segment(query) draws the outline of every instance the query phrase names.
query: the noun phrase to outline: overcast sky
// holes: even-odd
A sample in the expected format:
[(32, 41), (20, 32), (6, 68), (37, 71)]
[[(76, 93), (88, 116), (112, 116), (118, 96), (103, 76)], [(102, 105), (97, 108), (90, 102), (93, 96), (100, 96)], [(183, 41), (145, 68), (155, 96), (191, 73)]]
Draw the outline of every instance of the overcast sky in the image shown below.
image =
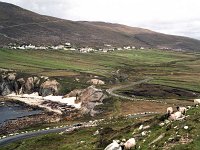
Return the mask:
[(41, 14), (53, 16), (70, 20), (99, 21), (109, 22), (116, 23), (125, 24), (130, 26), (137, 27), (147, 28), (156, 31), (169, 34), (188, 36), (189, 37), (200, 39), (200, 0), (3, 0), (1, 1), (12, 3), (22, 7), (33, 11)]

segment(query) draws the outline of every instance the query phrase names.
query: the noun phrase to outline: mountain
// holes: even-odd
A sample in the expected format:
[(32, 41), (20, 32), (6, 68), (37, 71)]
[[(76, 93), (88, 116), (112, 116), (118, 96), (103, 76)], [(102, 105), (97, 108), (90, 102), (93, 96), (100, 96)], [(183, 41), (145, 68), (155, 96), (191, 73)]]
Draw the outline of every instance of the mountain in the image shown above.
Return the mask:
[(17, 43), (19, 44), (24, 43), (38, 45), (55, 45), (67, 42), (69, 42), (77, 46), (82, 46), (103, 47), (106, 43), (115, 46), (134, 46), (139, 47), (162, 48), (180, 49), (187, 50), (200, 50), (200, 41), (191, 38), (169, 35), (163, 34), (140, 28), (126, 26), (124, 25), (101, 22), (74, 21), (66, 20), (48, 16), (41, 15), (24, 9), (9, 3), (0, 2), (0, 46), (4, 46), (10, 43)]

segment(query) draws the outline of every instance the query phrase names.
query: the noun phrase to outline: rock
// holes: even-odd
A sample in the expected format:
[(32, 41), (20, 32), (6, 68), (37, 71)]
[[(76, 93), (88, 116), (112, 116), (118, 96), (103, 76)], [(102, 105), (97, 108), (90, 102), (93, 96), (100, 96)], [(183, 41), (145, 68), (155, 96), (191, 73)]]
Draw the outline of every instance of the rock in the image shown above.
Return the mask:
[(34, 81), (33, 77), (29, 77), (26, 82), (25, 85), (25, 91), (27, 94), (31, 94), (34, 90)]
[(14, 81), (16, 77), (16, 73), (8, 73), (7, 79), (11, 81)]
[(81, 94), (83, 90), (81, 89), (76, 89), (67, 94), (62, 97), (64, 98), (75, 97), (79, 97)]
[(45, 82), (41, 84), (39, 92), (39, 96), (40, 95), (44, 97), (50, 95), (55, 95), (59, 92), (58, 91), (60, 84), (55, 80), (47, 80), (49, 81), (45, 81)]
[(162, 121), (159, 125), (160, 127), (161, 125), (161, 127), (165, 125), (164, 121), (163, 123)]
[(34, 76), (33, 78), (34, 88), (39, 88), (40, 84), (40, 80), (41, 81), (39, 77)]
[(16, 81), (15, 82), (16, 74), (17, 73), (7, 73), (9, 74), (5, 74), (1, 75), (0, 84), (0, 95), (5, 96), (12, 93), (12, 92), (16, 92), (17, 94), (18, 86), (18, 85)]
[(122, 139), (122, 142), (126, 142), (126, 139)]
[(184, 126), (184, 128), (186, 131), (189, 127), (188, 126)]
[(99, 79), (92, 79), (88, 81), (87, 82), (87, 83), (95, 85), (104, 85), (105, 83), (105, 82)]
[(142, 130), (143, 129), (143, 125), (139, 125), (141, 126), (137, 129), (139, 130)]
[(45, 81), (46, 77), (40, 78), (36, 76), (32, 77), (28, 77), (26, 80), (23, 78), (19, 78), (17, 79), (16, 73), (4, 73), (1, 75), (0, 82), (0, 95), (5, 96), (10, 94), (14, 92), (17, 94), (30, 94), (34, 92), (36, 92), (40, 93), (38, 94), (43, 96), (54, 95), (58, 93), (59, 86), (60, 84), (55, 80), (46, 80)]
[(150, 143), (148, 144), (151, 145), (160, 140), (165, 136), (165, 133), (163, 133), (155, 139)]
[(93, 133), (94, 136), (99, 134), (99, 130), (97, 130), (98, 131), (95, 131), (94, 135)]
[(4, 96), (8, 95), (12, 93), (12, 90), (11, 90), (9, 82), (3, 82), (1, 83), (0, 84), (0, 95)]
[(79, 98), (80, 100), (83, 104), (83, 105), (88, 102), (102, 102), (103, 98), (104, 98), (104, 94), (102, 90), (100, 89), (95, 88), (95, 86), (89, 86), (89, 87), (83, 90)]
[(81, 105), (82, 109), (81, 110), (83, 114), (89, 113), (91, 113), (89, 114), (93, 116), (96, 112), (97, 113), (94, 109), (95, 106), (101, 104), (103, 100), (106, 96), (101, 89), (94, 88), (96, 87), (94, 86), (89, 86), (88, 88), (84, 89), (79, 97), (78, 101), (82, 103)]
[(23, 94), (25, 91), (25, 82), (24, 78), (19, 78), (21, 79), (17, 79), (18, 87), (18, 94)]
[(149, 129), (150, 127), (151, 126), (147, 125), (143, 127), (143, 130)]
[(146, 132), (144, 130), (141, 134), (142, 136), (146, 136)]
[(167, 124), (171, 122), (169, 120), (165, 120), (164, 123)]

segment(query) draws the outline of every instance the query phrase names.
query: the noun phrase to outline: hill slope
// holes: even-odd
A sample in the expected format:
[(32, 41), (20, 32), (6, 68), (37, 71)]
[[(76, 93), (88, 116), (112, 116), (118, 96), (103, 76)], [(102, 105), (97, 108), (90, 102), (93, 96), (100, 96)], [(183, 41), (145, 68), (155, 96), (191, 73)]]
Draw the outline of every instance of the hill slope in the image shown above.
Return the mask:
[(100, 22), (94, 22), (72, 21), (46, 16), (40, 15), (36, 13), (26, 10), (14, 5), (2, 2), (0, 2), (0, 46), (6, 45), (9, 43), (29, 43), (37, 45), (52, 45), (67, 42), (73, 43), (74, 45), (81, 46), (93, 46), (101, 47), (105, 44), (110, 44), (114, 46), (118, 46), (133, 45), (139, 47), (169, 48), (178, 49), (196, 50), (200, 49), (200, 41), (194, 39), (183, 37), (169, 35), (163, 34), (140, 28), (131, 27), (123, 25)]

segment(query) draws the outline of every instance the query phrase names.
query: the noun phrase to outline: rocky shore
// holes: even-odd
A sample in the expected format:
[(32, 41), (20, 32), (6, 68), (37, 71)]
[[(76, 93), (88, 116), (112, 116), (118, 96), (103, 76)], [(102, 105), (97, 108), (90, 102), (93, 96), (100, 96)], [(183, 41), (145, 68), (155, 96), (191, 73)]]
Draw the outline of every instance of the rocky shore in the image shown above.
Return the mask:
[(66, 120), (70, 120), (74, 118), (80, 117), (85, 114), (88, 114), (92, 116), (99, 112), (94, 111), (95, 106), (102, 104), (103, 99), (106, 98), (105, 92), (101, 89), (97, 89), (94, 85), (88, 87), (84, 89), (76, 89), (67, 94), (63, 96), (58, 96), (60, 87), (60, 85), (57, 81), (53, 79), (49, 79), (48, 77), (40, 76), (33, 76), (21, 77), (15, 73), (4, 72), (1, 76), (0, 81), (0, 95), (7, 99), (14, 102), (21, 103), (24, 107), (31, 108), (39, 108), (45, 111), (41, 114), (27, 116), (7, 121), (1, 124), (0, 125), (0, 134), (7, 134), (12, 133), (24, 128), (37, 124), (49, 123), (53, 122), (57, 122), (64, 119)]
[(60, 121), (62, 118), (63, 117), (54, 113), (43, 113), (41, 114), (33, 115), (19, 118), (11, 120), (9, 120), (1, 124), (0, 125), (0, 134), (8, 134), (16, 132), (19, 130), (33, 125), (45, 123), (51, 123)]

